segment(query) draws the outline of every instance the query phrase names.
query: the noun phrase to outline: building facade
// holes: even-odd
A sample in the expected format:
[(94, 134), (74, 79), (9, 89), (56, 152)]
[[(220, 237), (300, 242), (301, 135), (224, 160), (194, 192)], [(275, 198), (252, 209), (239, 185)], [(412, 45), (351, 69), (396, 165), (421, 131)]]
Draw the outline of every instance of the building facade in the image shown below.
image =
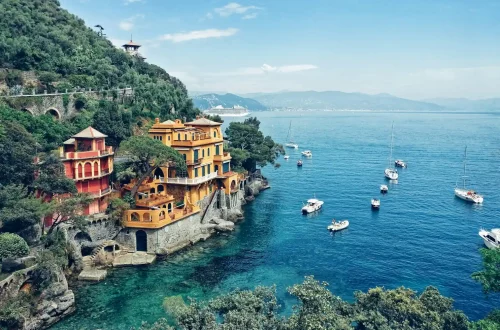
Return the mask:
[(106, 146), (105, 139), (106, 135), (89, 126), (85, 129), (64, 142), (63, 146), (59, 148), (59, 156), (64, 165), (66, 176), (74, 180), (78, 192), (91, 194), (94, 198), (93, 202), (85, 208), (84, 215), (90, 215), (98, 213), (104, 213), (108, 205), (108, 196), (112, 191), (110, 184), (110, 176), (113, 171), (113, 162), (114, 154), (112, 146)]

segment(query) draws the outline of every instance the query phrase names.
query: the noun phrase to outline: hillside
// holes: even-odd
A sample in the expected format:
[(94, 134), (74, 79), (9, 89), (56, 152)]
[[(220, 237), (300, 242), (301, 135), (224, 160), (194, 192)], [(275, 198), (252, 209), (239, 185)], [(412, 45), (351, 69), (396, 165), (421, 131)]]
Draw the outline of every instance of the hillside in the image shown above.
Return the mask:
[(132, 108), (140, 112), (146, 110), (153, 115), (168, 116), (173, 108), (184, 116), (191, 118), (195, 116), (196, 112), (183, 83), (155, 65), (149, 64), (138, 58), (130, 56), (123, 51), (114, 47), (111, 42), (86, 26), (84, 21), (60, 7), (58, 0), (1, 0), (0, 11), (2, 15), (0, 19), (0, 68), (9, 69), (8, 75), (4, 78), (8, 87), (12, 88), (23, 84), (15, 70), (34, 71), (45, 79), (39, 79), (45, 86), (29, 86), (33, 88), (48, 89), (49, 85), (54, 82), (67, 88), (77, 87), (94, 88), (112, 88), (130, 86), (134, 88), (135, 92)]
[(481, 111), (485, 111), (500, 110), (500, 98), (495, 98), (476, 100), (472, 100), (464, 98), (437, 98), (435, 99), (429, 99), (424, 101), (440, 105), (447, 108), (451, 110), (458, 110)]
[(259, 94), (250, 94), (248, 95), (270, 108), (333, 109), (341, 109), (362, 110), (366, 109), (375, 110), (443, 110), (442, 106), (432, 103), (416, 101), (400, 98), (387, 94), (383, 94), (371, 95), (359, 93), (347, 93), (336, 91), (317, 92), (315, 91), (305, 91), (301, 92), (286, 92)]
[(254, 99), (241, 97), (237, 95), (228, 93), (223, 95), (213, 93), (209, 94), (198, 95), (193, 97), (193, 101), (196, 107), (197, 107), (201, 110), (206, 110), (216, 106), (221, 105), (226, 108), (230, 108), (237, 105), (241, 106), (249, 110), (267, 110), (267, 107), (262, 104)]

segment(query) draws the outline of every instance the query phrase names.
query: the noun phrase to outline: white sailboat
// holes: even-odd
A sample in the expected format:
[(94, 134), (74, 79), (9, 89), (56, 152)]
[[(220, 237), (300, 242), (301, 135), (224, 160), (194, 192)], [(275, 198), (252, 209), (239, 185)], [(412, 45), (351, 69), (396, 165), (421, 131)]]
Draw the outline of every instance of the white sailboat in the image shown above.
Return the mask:
[(455, 187), (454, 192), (457, 197), (468, 202), (471, 202), (479, 204), (483, 202), (483, 196), (474, 191), (474, 190), (466, 188), (466, 167), (467, 147), (465, 147), (464, 159), (463, 164), (463, 173), (462, 177), (463, 183), (463, 188), (459, 188), (458, 185)]
[(393, 125), (392, 123), (391, 134), (391, 143), (390, 152), (389, 163), (389, 167), (385, 169), (384, 174), (385, 172), (385, 177), (391, 180), (397, 180), (399, 175), (397, 170), (393, 165), (392, 161), (393, 141), (393, 136), (394, 138), (393, 131)]
[(293, 137), (291, 126), (291, 120), (290, 123), (287, 137), (287, 141), (285, 145), (286, 147), (291, 148), (298, 149), (299, 145), (294, 142)]
[(482, 229), (479, 231), (479, 235), (483, 240), (485, 245), (490, 249), (495, 249), (500, 248), (500, 228), (496, 228), (489, 231)]

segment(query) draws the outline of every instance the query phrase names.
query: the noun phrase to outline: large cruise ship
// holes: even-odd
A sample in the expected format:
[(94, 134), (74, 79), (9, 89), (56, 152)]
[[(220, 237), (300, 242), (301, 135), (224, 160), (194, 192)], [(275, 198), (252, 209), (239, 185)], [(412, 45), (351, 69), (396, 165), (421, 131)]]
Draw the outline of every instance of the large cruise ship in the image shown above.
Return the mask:
[(247, 109), (238, 105), (234, 106), (231, 108), (225, 108), (221, 105), (217, 106), (205, 111), (205, 114), (214, 115), (218, 115), (222, 117), (226, 116), (229, 117), (241, 117), (249, 115), (250, 113)]

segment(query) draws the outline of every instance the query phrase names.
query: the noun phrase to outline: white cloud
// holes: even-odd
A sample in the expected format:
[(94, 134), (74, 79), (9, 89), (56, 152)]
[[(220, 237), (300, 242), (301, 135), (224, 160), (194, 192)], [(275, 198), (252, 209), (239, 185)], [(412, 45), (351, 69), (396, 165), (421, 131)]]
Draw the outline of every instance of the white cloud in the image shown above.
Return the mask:
[[(246, 19), (251, 19), (256, 18), (258, 14), (257, 11), (263, 9), (256, 6), (244, 6), (236, 2), (232, 2), (222, 7), (213, 9), (215, 13), (222, 17), (227, 17), (233, 15), (245, 15), (241, 18)], [(211, 15), (209, 18), (212, 18), (212, 14), (208, 13)]]
[(131, 4), (136, 3), (144, 2), (146, 0), (124, 0), (124, 4), (127, 5)]
[(259, 15), (256, 13), (253, 13), (245, 15), (241, 18), (244, 19), (253, 19), (257, 17)]
[(235, 76), (258, 75), (262, 75), (268, 73), (290, 73), (311, 70), (319, 68), (316, 65), (308, 64), (291, 65), (281, 66), (272, 66), (264, 63), (261, 67), (247, 67), (241, 68), (235, 71), (223, 72), (212, 73), (211, 75), (218, 76)]
[(119, 27), (120, 29), (125, 31), (129, 31), (133, 29), (135, 25), (135, 22), (139, 19), (143, 19), (145, 15), (139, 14), (133, 16), (123, 20), (119, 23)]
[(199, 30), (172, 34), (166, 34), (160, 37), (161, 40), (166, 40), (174, 42), (181, 42), (200, 39), (215, 38), (227, 37), (235, 35), (239, 30), (234, 28), (229, 28), (224, 30), (214, 29)]

